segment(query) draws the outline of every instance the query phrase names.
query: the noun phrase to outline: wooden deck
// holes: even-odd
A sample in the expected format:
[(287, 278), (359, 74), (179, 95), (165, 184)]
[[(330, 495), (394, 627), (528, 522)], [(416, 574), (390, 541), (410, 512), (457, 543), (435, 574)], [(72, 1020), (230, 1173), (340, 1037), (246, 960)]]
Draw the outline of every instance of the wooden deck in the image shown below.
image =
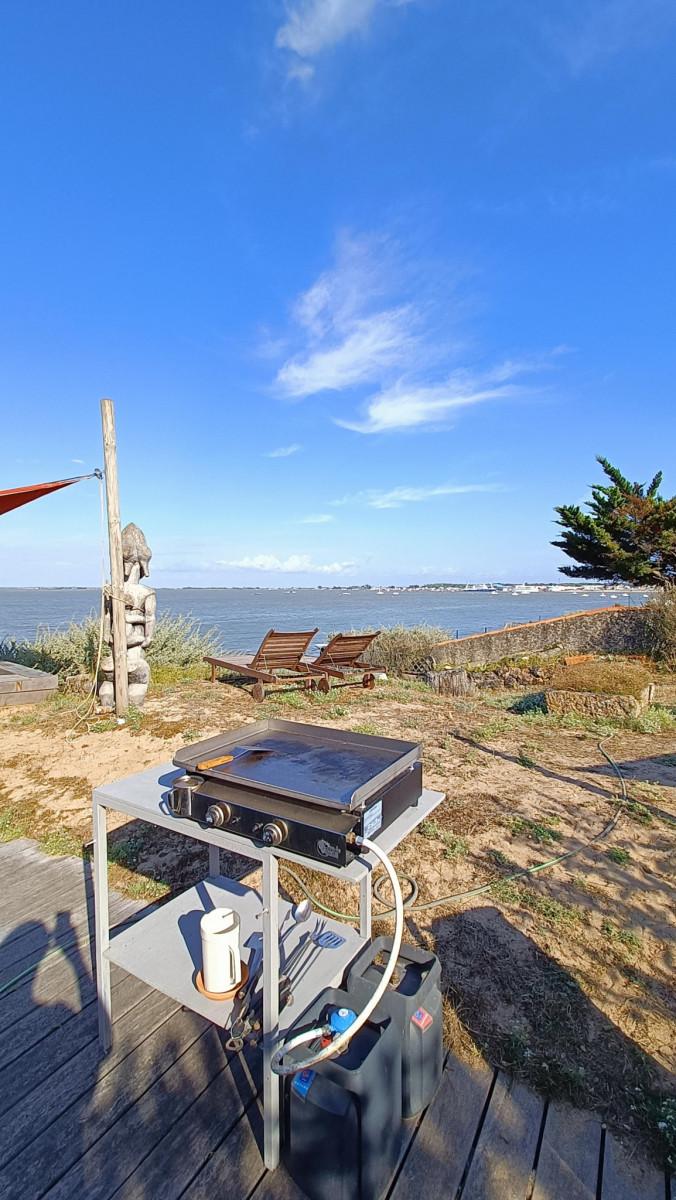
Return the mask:
[[(64, 1199), (175, 1200), (303, 1200), (303, 1194), (282, 1170), (266, 1173), (261, 1160), (260, 1066), (258, 1054), (226, 1055), (217, 1028), (113, 967), (114, 1036), (112, 1053), (104, 1060), (99, 1057), (91, 939), (91, 883), (80, 860), (47, 858), (25, 839), (0, 846), (0, 1195), (5, 1200)], [(661, 1172), (628, 1156), (593, 1116), (546, 1102), (523, 1086), (488, 1068), (472, 1069), (450, 1057), (437, 1098), (419, 1122), (410, 1122), (403, 1133), (399, 1166), (389, 1190), (389, 1200), (419, 1197), (461, 1200), (670, 1200), (670, 1183)], [(140, 906), (113, 896), (110, 915), (115, 920), (133, 919)]]

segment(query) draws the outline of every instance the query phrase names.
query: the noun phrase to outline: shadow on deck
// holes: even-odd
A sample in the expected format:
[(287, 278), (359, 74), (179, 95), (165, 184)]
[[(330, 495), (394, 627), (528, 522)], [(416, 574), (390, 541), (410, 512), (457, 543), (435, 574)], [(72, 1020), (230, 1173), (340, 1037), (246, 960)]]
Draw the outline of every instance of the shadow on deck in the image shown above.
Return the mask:
[[(221, 1194), (232, 1200), (302, 1200), (303, 1195), (282, 1169), (267, 1173), (261, 1159), (260, 1062), (257, 1052), (226, 1054), (219, 1029), (114, 967), (112, 971), (114, 1024), (112, 1052), (103, 1060), (99, 1055), (91, 928), (91, 881), (81, 860), (47, 858), (25, 839), (0, 846), (0, 867), (4, 885), (0, 898), (0, 1194), (4, 1200), (35, 1200), (39, 1197), (134, 1200), (210, 1200)], [(449, 1056), (440, 1091), (421, 1121), (406, 1124), (399, 1167), (389, 1190), (390, 1200), (404, 1200), (425, 1190), (427, 1196), (461, 1200), (663, 1200), (671, 1194), (665, 1176), (643, 1163), (632, 1162), (593, 1116), (551, 1103), (484, 1065), (473, 1068)], [(112, 895), (111, 922), (132, 921), (140, 906)]]

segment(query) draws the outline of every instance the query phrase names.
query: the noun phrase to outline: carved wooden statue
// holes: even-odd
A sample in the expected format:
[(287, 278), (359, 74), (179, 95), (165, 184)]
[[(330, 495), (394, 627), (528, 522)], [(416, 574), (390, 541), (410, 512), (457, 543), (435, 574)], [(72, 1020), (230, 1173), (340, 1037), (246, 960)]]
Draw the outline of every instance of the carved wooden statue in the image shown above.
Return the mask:
[[(140, 707), (144, 702), (150, 678), (150, 668), (143, 653), (152, 639), (156, 621), (156, 595), (153, 589), (141, 584), (140, 580), (149, 575), (149, 564), (152, 554), (141, 529), (131, 522), (122, 530), (122, 547), (124, 574), (124, 597), (127, 650), (127, 663), (130, 704)], [(107, 709), (114, 709), (114, 666), (112, 652), (103, 657), (101, 664), (103, 680), (99, 689), (99, 698), (102, 706)], [(112, 648), (112, 612), (111, 589), (107, 586), (104, 593), (104, 641)]]

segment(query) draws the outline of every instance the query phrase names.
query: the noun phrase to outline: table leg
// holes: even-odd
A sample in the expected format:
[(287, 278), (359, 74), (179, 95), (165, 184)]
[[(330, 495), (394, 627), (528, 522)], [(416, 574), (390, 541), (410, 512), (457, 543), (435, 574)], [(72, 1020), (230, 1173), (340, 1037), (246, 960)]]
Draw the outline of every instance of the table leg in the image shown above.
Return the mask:
[(215, 876), (220, 875), (220, 850), (218, 846), (209, 844), (209, 876)]
[(270, 1171), (278, 1165), (280, 1152), (280, 1078), (272, 1073), (270, 1063), (274, 1047), (278, 1039), (279, 1027), (279, 936), (278, 913), (278, 860), (272, 853), (265, 853), (262, 862), (263, 884), (263, 1072), (264, 1094), (264, 1164)]
[(370, 869), (360, 882), (360, 902), (359, 906), (360, 918), (360, 926), (359, 931), (361, 937), (367, 940), (371, 939), (372, 925), (372, 899), (371, 874)]
[(93, 807), (93, 849), (95, 920), (96, 976), (98, 1005), (98, 1021), (100, 1048), (105, 1055), (110, 1049), (112, 1042), (111, 987), (110, 978), (110, 963), (106, 953), (109, 945), (109, 915), (106, 808), (95, 800)]

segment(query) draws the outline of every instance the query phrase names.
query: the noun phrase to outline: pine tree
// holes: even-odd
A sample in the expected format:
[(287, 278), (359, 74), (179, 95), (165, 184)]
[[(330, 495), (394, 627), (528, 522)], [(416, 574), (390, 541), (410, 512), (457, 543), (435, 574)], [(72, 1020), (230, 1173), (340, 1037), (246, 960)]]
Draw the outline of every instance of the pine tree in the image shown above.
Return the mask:
[(658, 493), (663, 474), (659, 471), (648, 485), (630, 482), (606, 458), (596, 458), (610, 483), (592, 485), (592, 498), (585, 506), (590, 512), (585, 512), (577, 505), (564, 505), (556, 508), (558, 524), (565, 532), (551, 543), (565, 552), (578, 565), (566, 565), (559, 568), (562, 573), (573, 578), (598, 579), (654, 586), (665, 586), (676, 583), (676, 496), (666, 500)]

